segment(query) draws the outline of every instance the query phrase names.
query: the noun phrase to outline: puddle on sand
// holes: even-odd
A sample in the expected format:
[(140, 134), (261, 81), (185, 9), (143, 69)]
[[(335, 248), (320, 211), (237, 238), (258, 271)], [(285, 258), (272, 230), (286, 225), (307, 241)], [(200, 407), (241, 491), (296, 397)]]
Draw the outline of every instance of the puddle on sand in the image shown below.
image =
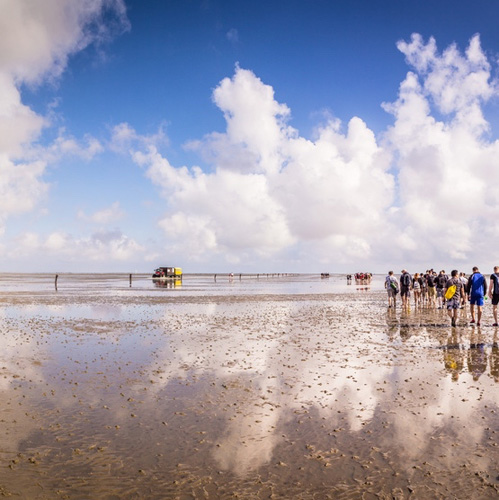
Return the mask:
[(104, 299), (85, 298), (82, 304), (6, 309), (0, 320), (0, 377), (2, 437), (0, 448), (0, 494), (31, 498), (230, 498), (237, 494), (241, 498), (351, 498), (384, 496), (392, 498), (494, 498), (499, 490), (498, 411), (498, 334), (496, 329), (449, 328), (443, 311), (387, 312), (382, 294), (369, 291), (362, 294), (321, 295), (314, 298), (294, 296), (220, 298), (212, 302), (190, 300), (150, 305), (146, 298), (107, 307)]

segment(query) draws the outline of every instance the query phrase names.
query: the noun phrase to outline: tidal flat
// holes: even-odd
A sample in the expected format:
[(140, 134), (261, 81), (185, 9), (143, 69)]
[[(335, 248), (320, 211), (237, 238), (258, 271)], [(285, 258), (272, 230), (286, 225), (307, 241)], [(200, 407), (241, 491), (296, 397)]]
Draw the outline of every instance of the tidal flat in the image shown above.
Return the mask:
[(186, 276), (181, 283), (158, 286), (145, 276), (136, 277), (129, 287), (127, 276), (60, 276), (57, 291), (49, 275), (28, 280), (23, 275), (0, 276), (0, 496), (25, 499), (292, 499), (490, 499), (499, 497), (499, 330), (492, 327), (491, 306), (486, 304), (482, 328), (469, 326), (469, 310), (462, 310), (457, 329), (451, 327), (445, 311), (423, 308), (406, 311), (387, 309), (382, 276), (375, 276), (370, 286), (347, 285), (344, 276), (332, 275), (328, 280), (312, 275), (268, 277)]

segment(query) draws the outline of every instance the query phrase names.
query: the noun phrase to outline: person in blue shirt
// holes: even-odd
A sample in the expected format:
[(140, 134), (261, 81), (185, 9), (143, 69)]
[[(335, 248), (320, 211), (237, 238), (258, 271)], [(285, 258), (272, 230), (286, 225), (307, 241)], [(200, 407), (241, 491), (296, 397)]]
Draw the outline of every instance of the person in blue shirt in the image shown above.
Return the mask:
[(470, 323), (475, 323), (475, 306), (477, 306), (478, 313), (476, 325), (480, 327), (482, 313), (482, 308), (484, 304), (484, 297), (487, 291), (487, 283), (485, 278), (479, 271), (478, 267), (474, 266), (473, 269), (473, 273), (468, 280), (467, 291), (470, 301), (470, 310), (472, 319), (471, 319)]

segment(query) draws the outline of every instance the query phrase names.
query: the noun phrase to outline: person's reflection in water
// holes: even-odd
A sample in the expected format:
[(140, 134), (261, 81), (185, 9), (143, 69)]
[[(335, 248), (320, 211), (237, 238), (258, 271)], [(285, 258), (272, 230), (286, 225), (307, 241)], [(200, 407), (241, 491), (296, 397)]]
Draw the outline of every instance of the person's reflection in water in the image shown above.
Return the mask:
[(410, 321), (410, 317), (409, 313), (407, 309), (402, 309), (400, 316), (400, 337), (403, 342), (407, 341), (412, 335), (411, 328), (410, 329), (411, 326), (409, 322)]
[(498, 333), (498, 328), (496, 327), (495, 329), (492, 346), (490, 358), (490, 372), (495, 382), (499, 382), (499, 356)]
[(398, 332), (399, 324), (396, 311), (394, 308), (388, 308), (386, 316), (386, 321), (388, 328), (387, 334), (390, 341), (394, 340), (396, 335)]
[(487, 370), (487, 355), (482, 335), (481, 328), (478, 328), (471, 333), (470, 342), (467, 359), (469, 372), (471, 373), (474, 381), (478, 381), (479, 377)]
[(464, 358), (465, 356), (464, 349), (461, 343), (461, 335), (456, 332), (454, 328), (453, 328), (447, 340), (447, 344), (443, 347), (444, 355), (444, 365), (447, 372), (451, 374), (452, 381), (457, 381), (461, 372), (462, 372), (464, 365)]

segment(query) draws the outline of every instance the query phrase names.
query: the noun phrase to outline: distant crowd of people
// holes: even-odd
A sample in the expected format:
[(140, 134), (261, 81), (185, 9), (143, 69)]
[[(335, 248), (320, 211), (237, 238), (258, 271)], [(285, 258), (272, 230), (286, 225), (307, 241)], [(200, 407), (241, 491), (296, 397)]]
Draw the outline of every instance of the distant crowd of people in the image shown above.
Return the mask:
[(355, 279), (358, 281), (370, 281), (372, 278), (372, 273), (364, 272), (360, 272), (362, 273), (355, 273)]
[(467, 277), (464, 272), (453, 270), (449, 278), (444, 269), (438, 273), (431, 269), (423, 273), (416, 273), (412, 276), (406, 269), (402, 270), (399, 280), (395, 277), (393, 271), (389, 271), (385, 281), (385, 286), (388, 296), (388, 308), (396, 307), (396, 299), (399, 292), (402, 300), (402, 307), (406, 308), (410, 307), (411, 295), (413, 296), (415, 307), (427, 306), (441, 309), (446, 308), (451, 321), (452, 326), (456, 326), (458, 310), (463, 309), (468, 301), (470, 305), (471, 323), (480, 326), (484, 301), (488, 296), (491, 300), (493, 308), (494, 326), (499, 326), (497, 308), (499, 301), (499, 266), (495, 266), (488, 285), (485, 277), (475, 265), (471, 275)]

